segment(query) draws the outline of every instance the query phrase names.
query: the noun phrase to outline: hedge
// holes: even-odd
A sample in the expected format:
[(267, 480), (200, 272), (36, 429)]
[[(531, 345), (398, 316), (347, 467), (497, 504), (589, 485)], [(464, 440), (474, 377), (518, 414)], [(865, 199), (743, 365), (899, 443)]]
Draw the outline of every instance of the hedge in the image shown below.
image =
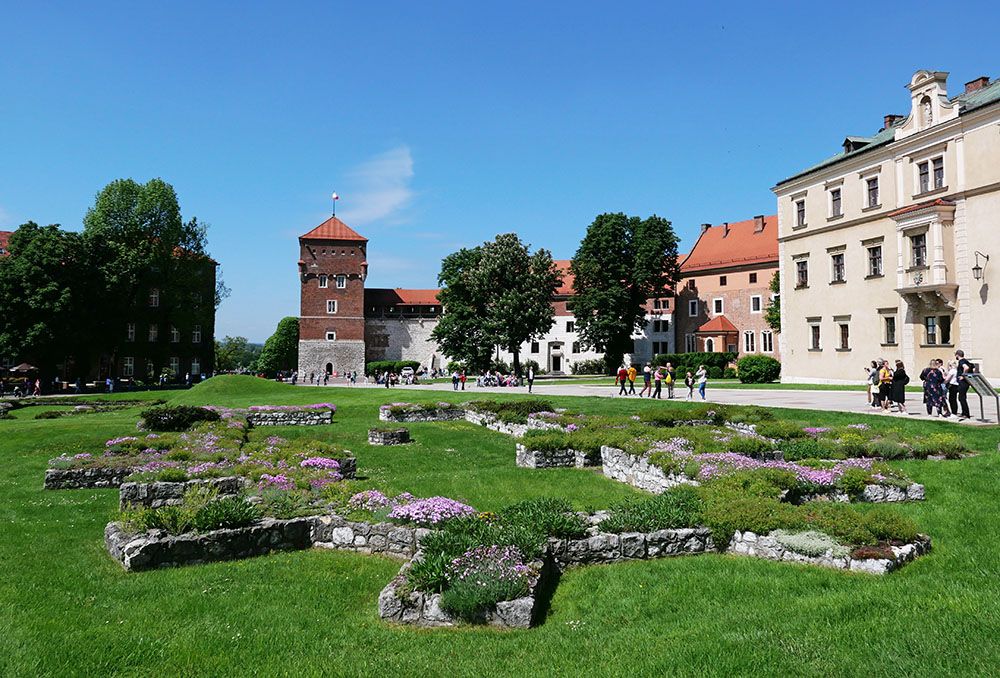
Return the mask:
[(149, 408), (141, 412), (142, 423), (145, 430), (161, 432), (170, 432), (185, 431), (195, 424), (204, 421), (216, 421), (220, 419), (220, 415), (214, 411), (201, 407), (182, 405), (174, 405)]
[(662, 366), (669, 362), (677, 372), (679, 381), (683, 381), (683, 375), (688, 371), (695, 373), (701, 365), (705, 365), (709, 377), (715, 379), (722, 378), (728, 365), (736, 359), (736, 354), (728, 352), (720, 353), (691, 352), (693, 353), (667, 354), (659, 354), (654, 357), (654, 365)]
[(419, 369), (420, 365), (419, 361), (405, 360), (399, 361), (374, 361), (366, 363), (366, 374), (371, 375), (379, 375), (385, 373), (386, 371), (397, 374), (400, 374), (403, 368), (410, 367), (415, 371)]
[(781, 370), (781, 363), (772, 357), (764, 355), (747, 355), (739, 360), (737, 367), (738, 377), (742, 383), (770, 383), (776, 381), (780, 378)]

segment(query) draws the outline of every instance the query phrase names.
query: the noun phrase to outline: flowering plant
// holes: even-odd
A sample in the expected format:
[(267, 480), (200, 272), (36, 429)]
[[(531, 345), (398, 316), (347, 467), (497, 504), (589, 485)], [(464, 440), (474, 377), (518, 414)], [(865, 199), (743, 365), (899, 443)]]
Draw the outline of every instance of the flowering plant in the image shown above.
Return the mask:
[(262, 490), (270, 489), (291, 490), (295, 489), (295, 484), (293, 480), (284, 474), (271, 475), (266, 473), (261, 475), (260, 480), (257, 487)]
[(450, 562), (446, 569), (447, 586), (442, 597), (442, 607), (462, 618), (473, 620), (479, 618), (486, 611), (501, 601), (512, 600), (526, 595), (536, 583), (539, 575), (536, 570), (525, 563), (521, 551), (513, 546), (485, 545), (472, 548)]
[(388, 514), (388, 518), (424, 526), (433, 526), (461, 516), (472, 515), (477, 512), (472, 507), (452, 499), (444, 497), (437, 496), (423, 499), (414, 499), (406, 503), (396, 505)]

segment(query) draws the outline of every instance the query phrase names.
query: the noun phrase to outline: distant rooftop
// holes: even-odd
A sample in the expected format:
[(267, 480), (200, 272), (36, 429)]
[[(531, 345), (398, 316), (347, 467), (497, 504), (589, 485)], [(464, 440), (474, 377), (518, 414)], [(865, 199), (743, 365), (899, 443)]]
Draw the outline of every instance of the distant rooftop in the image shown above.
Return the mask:
[(352, 241), (367, 242), (367, 239), (360, 235), (335, 216), (331, 217), (304, 235), (300, 236), (300, 239), (315, 240)]

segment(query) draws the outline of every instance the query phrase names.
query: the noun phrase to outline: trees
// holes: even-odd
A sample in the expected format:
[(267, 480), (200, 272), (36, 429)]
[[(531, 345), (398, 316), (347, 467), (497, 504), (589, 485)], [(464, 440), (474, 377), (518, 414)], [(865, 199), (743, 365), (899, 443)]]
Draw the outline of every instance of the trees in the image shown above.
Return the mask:
[(441, 289), (439, 297), (445, 311), (431, 335), (445, 354), (466, 364), (469, 369), (480, 370), (488, 368), (494, 345), (513, 353), (515, 372), (520, 373), (519, 353), (522, 344), (545, 334), (553, 325), (555, 316), (550, 302), (562, 279), (549, 251), (541, 249), (532, 254), (514, 233), (499, 235), (492, 241), (471, 249), (464, 248), (445, 258), (438, 278)]
[(677, 238), (669, 221), (654, 215), (644, 219), (619, 213), (597, 215), (571, 262), (571, 270), (574, 275), (575, 296), (569, 301), (569, 309), (575, 314), (577, 331), (585, 343), (604, 353), (608, 370), (612, 372), (632, 349), (632, 335), (645, 327), (644, 306), (648, 299), (670, 295), (680, 275), (677, 259)]
[(235, 337), (227, 336), (221, 341), (215, 340), (215, 362), (217, 370), (222, 371), (248, 370), (252, 372), (256, 370), (256, 364), (263, 347), (259, 344), (252, 344), (244, 337)]
[(257, 370), (269, 375), (279, 371), (287, 371), (296, 369), (298, 360), (299, 320), (295, 317), (284, 317), (278, 324), (275, 332), (266, 340), (257, 362)]
[(777, 332), (781, 331), (780, 292), (780, 275), (779, 271), (775, 271), (770, 282), (770, 289), (773, 294), (772, 298), (765, 310), (765, 321), (771, 329)]

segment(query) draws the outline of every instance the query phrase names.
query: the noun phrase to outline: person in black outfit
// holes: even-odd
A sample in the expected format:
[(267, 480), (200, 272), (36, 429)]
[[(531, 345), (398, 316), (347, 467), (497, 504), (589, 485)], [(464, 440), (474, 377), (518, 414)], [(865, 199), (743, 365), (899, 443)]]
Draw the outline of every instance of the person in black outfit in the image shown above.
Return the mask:
[(969, 381), (965, 376), (968, 372), (973, 371), (973, 365), (965, 356), (963, 350), (958, 350), (954, 353), (957, 360), (958, 395), (958, 399), (961, 410), (960, 419), (967, 419), (971, 417), (967, 396), (970, 385)]
[(898, 411), (906, 414), (905, 401), (905, 387), (910, 381), (908, 376), (905, 371), (902, 361), (896, 359), (895, 364), (895, 369), (892, 376), (891, 399), (898, 407)]

